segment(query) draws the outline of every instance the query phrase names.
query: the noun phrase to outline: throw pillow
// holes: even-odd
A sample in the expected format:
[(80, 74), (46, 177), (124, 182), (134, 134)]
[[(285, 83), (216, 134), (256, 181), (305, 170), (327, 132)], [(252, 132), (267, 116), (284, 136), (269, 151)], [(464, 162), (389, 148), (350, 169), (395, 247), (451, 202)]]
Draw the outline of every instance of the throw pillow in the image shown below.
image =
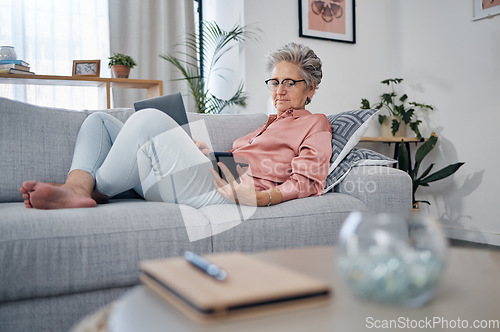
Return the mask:
[(354, 110), (326, 116), (332, 125), (332, 155), (330, 161), (329, 173), (331, 173), (349, 152), (359, 141), (363, 136), (371, 122), (375, 117), (378, 110), (374, 109), (369, 109), (367, 110)]
[(381, 165), (391, 165), (397, 161), (393, 159), (369, 149), (353, 148), (348, 153), (337, 166), (328, 176), (326, 180), (325, 193), (332, 189), (336, 185), (341, 182), (351, 169), (356, 166)]

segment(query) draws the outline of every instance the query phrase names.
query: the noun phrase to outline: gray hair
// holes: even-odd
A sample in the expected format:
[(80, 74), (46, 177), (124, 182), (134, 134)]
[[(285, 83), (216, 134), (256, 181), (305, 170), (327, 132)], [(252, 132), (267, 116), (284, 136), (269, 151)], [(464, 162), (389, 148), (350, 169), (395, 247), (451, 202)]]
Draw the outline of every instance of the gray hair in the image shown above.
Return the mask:
[(307, 87), (311, 86), (315, 82), (319, 87), (322, 77), (322, 62), (312, 49), (302, 44), (290, 43), (283, 46), (274, 51), (270, 52), (267, 56), (267, 60), (266, 69), (268, 73), (271, 73), (274, 68), (279, 62), (284, 61), (290, 62), (298, 65), (300, 73), (305, 81)]

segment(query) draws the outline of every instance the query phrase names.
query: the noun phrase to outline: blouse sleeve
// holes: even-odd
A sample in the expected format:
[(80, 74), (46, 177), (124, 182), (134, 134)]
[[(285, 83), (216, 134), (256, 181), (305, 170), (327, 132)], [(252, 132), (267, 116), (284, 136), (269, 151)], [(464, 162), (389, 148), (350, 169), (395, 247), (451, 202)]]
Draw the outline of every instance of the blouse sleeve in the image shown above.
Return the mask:
[(315, 195), (321, 195), (325, 187), (332, 150), (331, 142), (333, 134), (329, 131), (321, 131), (307, 137), (303, 142), (300, 147), (298, 156), (293, 159), (291, 164), (292, 168), (290, 177), (283, 183), (277, 186), (282, 194), (283, 201)]

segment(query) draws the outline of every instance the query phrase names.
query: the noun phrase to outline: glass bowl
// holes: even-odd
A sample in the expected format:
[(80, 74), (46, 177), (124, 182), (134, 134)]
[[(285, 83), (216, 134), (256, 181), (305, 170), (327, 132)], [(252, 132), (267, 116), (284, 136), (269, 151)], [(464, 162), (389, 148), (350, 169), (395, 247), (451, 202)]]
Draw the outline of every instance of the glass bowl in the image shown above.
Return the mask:
[(444, 269), (447, 249), (447, 242), (437, 221), (429, 217), (419, 215), (405, 216), (389, 214), (381, 214), (353, 212), (348, 217), (341, 228), (339, 242), (337, 248), (337, 270), (341, 279), (346, 283), (356, 297), (389, 304), (411, 307), (418, 307), (424, 305), (434, 296)]
[(13, 46), (0, 46), (0, 60), (17, 60), (17, 55)]

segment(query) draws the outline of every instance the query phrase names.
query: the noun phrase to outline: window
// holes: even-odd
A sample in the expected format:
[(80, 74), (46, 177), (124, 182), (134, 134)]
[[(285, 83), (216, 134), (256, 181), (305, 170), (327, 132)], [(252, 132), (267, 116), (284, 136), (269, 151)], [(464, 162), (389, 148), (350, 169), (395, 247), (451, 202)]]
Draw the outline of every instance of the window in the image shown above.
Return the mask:
[[(109, 43), (108, 2), (104, 0), (0, 0), (0, 45), (14, 45), (18, 58), (29, 63), (32, 71), (38, 74), (71, 76), (73, 60), (101, 60), (101, 77), (110, 77), (110, 73), (107, 67), (107, 62), (110, 51)], [(78, 109), (88, 108), (93, 109), (99, 108), (99, 93), (96, 87), (77, 87), (0, 84), (0, 96), (28, 102), (33, 104)]]

